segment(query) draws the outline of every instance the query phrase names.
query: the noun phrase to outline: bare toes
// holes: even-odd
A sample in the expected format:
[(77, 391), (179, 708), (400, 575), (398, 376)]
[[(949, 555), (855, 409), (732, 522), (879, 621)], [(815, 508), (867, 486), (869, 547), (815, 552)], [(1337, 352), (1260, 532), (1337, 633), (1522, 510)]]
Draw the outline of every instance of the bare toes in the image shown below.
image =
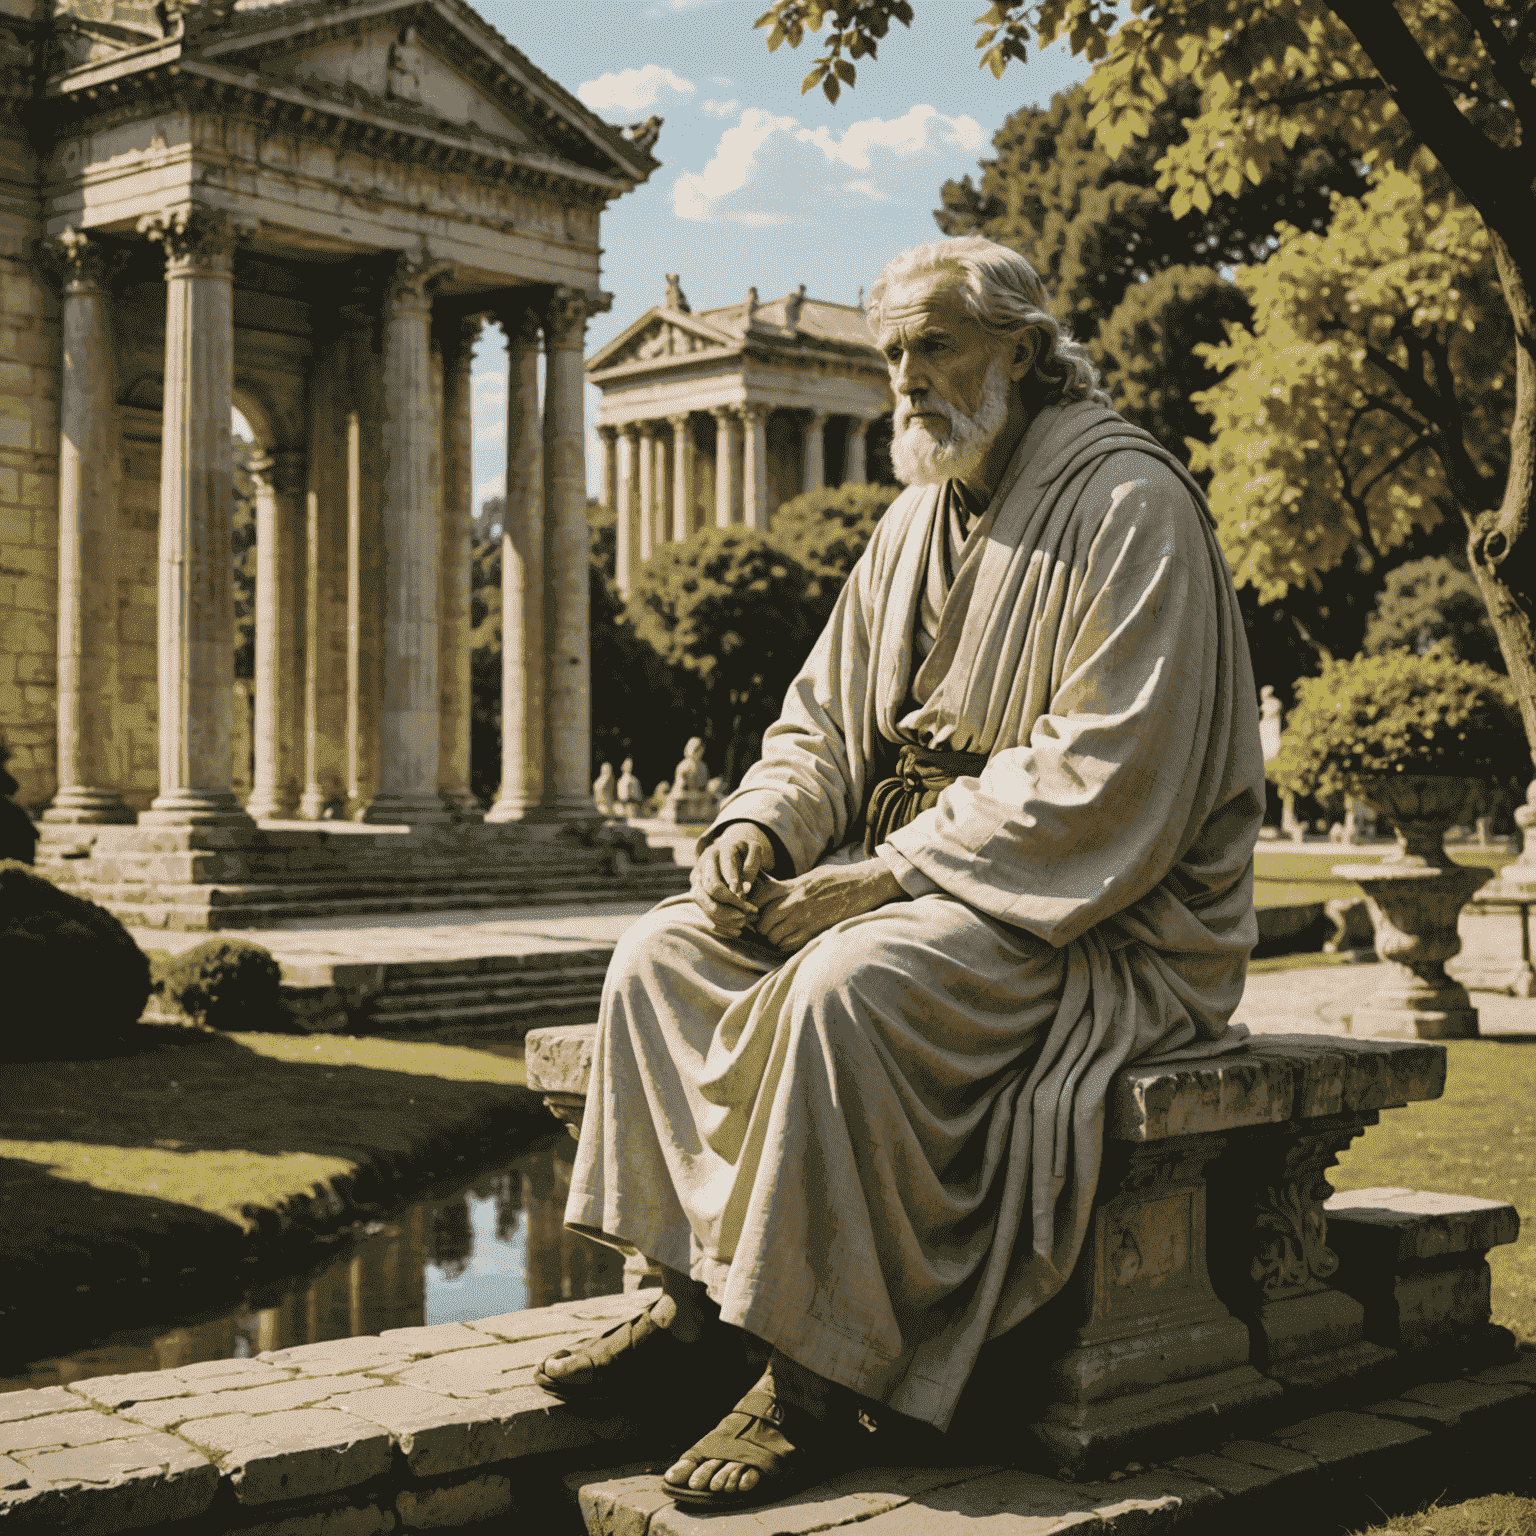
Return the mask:
[(741, 1472), (739, 1481), (740, 1491), (748, 1491), (755, 1487), (760, 1479), (760, 1474), (757, 1468), (749, 1467), (744, 1467)]
[(681, 1486), (686, 1485), (697, 1464), (688, 1460), (680, 1460), (667, 1469), (664, 1475), (664, 1481), (675, 1486)]
[(698, 1466), (688, 1481), (688, 1486), (695, 1490), (703, 1490), (711, 1486), (714, 1476), (723, 1464), (718, 1460), (708, 1460)]

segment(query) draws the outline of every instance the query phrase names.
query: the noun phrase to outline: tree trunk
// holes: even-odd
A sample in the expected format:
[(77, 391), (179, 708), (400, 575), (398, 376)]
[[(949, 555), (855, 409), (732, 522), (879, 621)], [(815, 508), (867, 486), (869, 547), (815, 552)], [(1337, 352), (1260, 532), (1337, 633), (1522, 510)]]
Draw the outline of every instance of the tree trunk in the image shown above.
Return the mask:
[(1489, 232), (1503, 290), (1513, 318), (1516, 341), (1516, 380), (1514, 417), (1511, 430), (1509, 475), (1501, 504), (1496, 510), (1468, 517), (1470, 563), (1518, 698), (1528, 744), (1536, 763), (1536, 531), (1530, 527), (1536, 492), (1536, 309), (1527, 275), (1502, 238), (1490, 228)]

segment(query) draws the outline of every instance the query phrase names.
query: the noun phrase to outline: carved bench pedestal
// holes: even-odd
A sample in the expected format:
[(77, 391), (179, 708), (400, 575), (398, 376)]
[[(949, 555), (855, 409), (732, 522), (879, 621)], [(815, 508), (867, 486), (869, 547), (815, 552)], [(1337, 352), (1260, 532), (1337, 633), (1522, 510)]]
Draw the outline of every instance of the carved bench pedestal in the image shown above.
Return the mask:
[(1154, 1459), (1189, 1446), (1194, 1425), (1205, 1435), (1234, 1433), (1242, 1416), (1282, 1395), (1282, 1389), (1249, 1364), (1249, 1330), (1227, 1310), (1211, 1286), (1206, 1263), (1206, 1167), (1224, 1152), (1225, 1138), (1204, 1135), (1108, 1151), (1086, 1244), (1070, 1283), (1080, 1324), (1074, 1346), (1047, 1367), (1055, 1399), (1030, 1429), (1062, 1466), (1078, 1472), (1122, 1465), (1133, 1458)]
[(1397, 1351), (1368, 1340), (1363, 1305), (1335, 1285), (1341, 1261), (1329, 1246), (1324, 1203), (1332, 1193), (1325, 1174), (1349, 1143), (1380, 1117), (1372, 1110), (1239, 1131), (1230, 1138), (1228, 1155), (1213, 1185), (1213, 1218), (1225, 1235), (1212, 1259), (1215, 1282), (1228, 1304), (1252, 1329), (1254, 1365), (1292, 1390), (1316, 1389), (1351, 1380), (1394, 1364)]

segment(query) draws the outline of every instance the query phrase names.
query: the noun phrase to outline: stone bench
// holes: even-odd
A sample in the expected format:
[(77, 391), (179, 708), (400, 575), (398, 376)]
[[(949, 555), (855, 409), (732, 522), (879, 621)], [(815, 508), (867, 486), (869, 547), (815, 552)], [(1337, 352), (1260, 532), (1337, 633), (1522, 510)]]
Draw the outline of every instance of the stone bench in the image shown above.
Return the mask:
[[(1360, 1391), (1391, 1391), (1414, 1378), (1413, 1356), (1433, 1344), (1455, 1342), (1482, 1366), (1507, 1356), (1513, 1341), (1489, 1326), (1481, 1251), (1514, 1238), (1519, 1222), (1510, 1206), (1462, 1223), (1465, 1241), (1427, 1284), (1412, 1269), (1425, 1243), (1414, 1210), (1394, 1207), (1399, 1225), (1348, 1195), (1331, 1204), (1326, 1172), (1343, 1149), (1391, 1108), (1440, 1096), (1445, 1082), (1446, 1049), (1432, 1042), (1355, 1040), (1313, 1035), (1256, 1036), (1242, 1051), (1202, 1061), (1123, 1070), (1107, 1100), (1105, 1159), (1090, 1230), (1069, 1286), (1032, 1339), (1028, 1322), (1017, 1332), (1020, 1348), (1035, 1350), (1028, 1376), (1048, 1378), (1048, 1391), (1028, 1412), (1029, 1431), (1059, 1465), (1077, 1473), (1194, 1450), (1242, 1425), (1351, 1382)], [(556, 1115), (578, 1129), (587, 1086), (595, 1025), (533, 1030), (527, 1038), (527, 1080)]]

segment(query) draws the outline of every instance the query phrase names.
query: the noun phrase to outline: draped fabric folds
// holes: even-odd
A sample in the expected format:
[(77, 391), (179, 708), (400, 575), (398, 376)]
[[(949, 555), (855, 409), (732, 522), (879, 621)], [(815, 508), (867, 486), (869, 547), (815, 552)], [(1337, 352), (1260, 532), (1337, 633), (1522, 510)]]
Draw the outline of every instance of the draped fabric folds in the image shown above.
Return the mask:
[(1198, 486), (1157, 442), (1107, 409), (1083, 403), (1045, 410), (1030, 427), (989, 507), (972, 519), (946, 487), (910, 488), (887, 511), (742, 785), (726, 802), (711, 833), (744, 818), (772, 830), (798, 871), (864, 857), (865, 807), (896, 756), (910, 776), (876, 851), (912, 898), (836, 925), (788, 959), (754, 935), (721, 937), (685, 897), (663, 903), (625, 935), (610, 966), (567, 1222), (703, 1279), (726, 1317), (827, 1377), (943, 1427), (984, 1342), (1020, 1321), (1064, 1285), (1082, 1244), (1101, 1160), (1105, 1098), (1114, 1073), (1132, 1059), (1228, 1051), (1241, 1041), (1229, 1025), (1256, 935), (1251, 861), (1264, 801), (1255, 693), (1235, 593)]

